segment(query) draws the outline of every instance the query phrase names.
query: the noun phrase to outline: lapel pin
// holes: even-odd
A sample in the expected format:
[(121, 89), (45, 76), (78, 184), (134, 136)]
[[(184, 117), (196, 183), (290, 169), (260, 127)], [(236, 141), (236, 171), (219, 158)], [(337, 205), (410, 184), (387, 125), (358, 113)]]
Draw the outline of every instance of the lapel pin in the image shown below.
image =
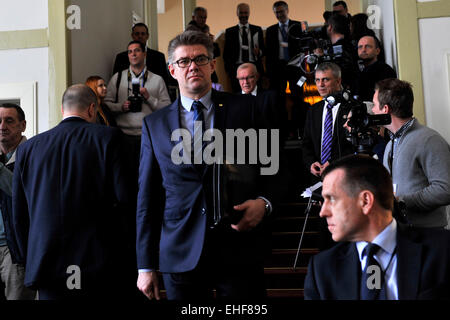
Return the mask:
[(219, 107), (223, 107), (223, 104), (219, 104)]

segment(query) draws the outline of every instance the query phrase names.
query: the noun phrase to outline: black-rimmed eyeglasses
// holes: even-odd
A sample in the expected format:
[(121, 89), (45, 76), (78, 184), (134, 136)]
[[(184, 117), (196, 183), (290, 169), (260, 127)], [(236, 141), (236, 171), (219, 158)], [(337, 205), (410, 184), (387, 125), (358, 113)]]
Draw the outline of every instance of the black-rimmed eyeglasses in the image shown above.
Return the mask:
[(182, 58), (174, 62), (173, 64), (177, 64), (179, 68), (186, 68), (190, 66), (192, 62), (196, 62), (194, 63), (198, 66), (203, 66), (207, 64), (211, 61), (211, 58), (205, 55), (200, 55), (192, 59), (188, 58)]

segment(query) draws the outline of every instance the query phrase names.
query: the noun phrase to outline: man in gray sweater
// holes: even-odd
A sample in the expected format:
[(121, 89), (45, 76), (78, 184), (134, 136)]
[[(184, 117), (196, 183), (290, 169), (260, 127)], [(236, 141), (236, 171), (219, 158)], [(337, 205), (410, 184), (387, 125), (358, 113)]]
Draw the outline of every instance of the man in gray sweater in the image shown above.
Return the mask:
[(394, 193), (396, 197), (406, 208), (408, 221), (415, 227), (432, 228), (443, 228), (447, 226), (446, 206), (450, 204), (450, 147), (443, 137), (437, 132), (420, 124), (418, 120), (413, 117), (413, 105), (414, 99), (411, 85), (407, 82), (396, 79), (387, 79), (377, 83), (373, 100), (374, 104), (372, 111), (376, 114), (390, 114), (392, 119), (391, 124), (385, 126), (390, 132), (391, 141), (387, 144), (384, 156), (384, 164), (391, 174), (393, 181)]

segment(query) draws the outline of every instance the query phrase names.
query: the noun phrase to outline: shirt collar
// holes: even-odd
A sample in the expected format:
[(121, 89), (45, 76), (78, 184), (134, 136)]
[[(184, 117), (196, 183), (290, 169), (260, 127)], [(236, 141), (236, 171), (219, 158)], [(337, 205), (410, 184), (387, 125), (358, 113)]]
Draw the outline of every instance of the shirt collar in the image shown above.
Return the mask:
[(284, 25), (289, 26), (289, 22), (290, 20), (289, 19), (284, 23), (279, 22), (278, 24), (280, 28)]
[[(209, 90), (207, 94), (206, 94), (198, 100), (205, 106), (205, 108), (209, 110), (212, 104), (212, 100), (211, 96), (212, 94), (212, 90)], [(180, 95), (181, 102), (182, 106), (186, 111), (190, 112), (194, 101), (193, 99)]]
[(139, 79), (143, 77), (143, 76), (146, 72), (147, 71), (147, 67), (145, 65), (144, 68), (140, 74), (138, 75), (134, 75), (136, 74), (132, 71), (131, 66), (130, 66), (129, 70), (132, 76), (132, 78), (139, 78)]
[(239, 23), (238, 26), (239, 24), (239, 28), (241, 31), (242, 27), (246, 26), (244, 27), (248, 28), (246, 29), (249, 30), (249, 23), (248, 23), (244, 25), (243, 25)]
[[(387, 226), (386, 226), (384, 230), (376, 236), (372, 243), (376, 244), (382, 249), (392, 255), (393, 254), (397, 244), (396, 234), (397, 232), (397, 223), (395, 219), (392, 219), (392, 222)], [(360, 241), (355, 243), (359, 254), (360, 261), (362, 260), (363, 256), (362, 256), (364, 249), (369, 242), (364, 241)]]
[(402, 127), (395, 133), (393, 133), (389, 131), (388, 132), (391, 139), (392, 140), (398, 138), (399, 138), (413, 125), (415, 118), (413, 118), (409, 120), (409, 121), (402, 125)]

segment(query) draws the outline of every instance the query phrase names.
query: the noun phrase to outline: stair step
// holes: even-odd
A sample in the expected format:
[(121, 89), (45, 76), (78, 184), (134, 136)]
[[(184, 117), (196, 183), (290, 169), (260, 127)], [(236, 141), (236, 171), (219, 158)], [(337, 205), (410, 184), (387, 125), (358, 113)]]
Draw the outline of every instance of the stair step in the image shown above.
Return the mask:
[(296, 288), (298, 289), (267, 289), (267, 297), (270, 298), (303, 298), (304, 296), (304, 289), (300, 289)]
[[(298, 246), (301, 236), (301, 232), (273, 232), (271, 242), (272, 249), (286, 248), (290, 249), (294, 249), (298, 248)], [(315, 248), (319, 247), (320, 236), (319, 232), (313, 231), (305, 231), (302, 244), (302, 248)]]
[[(282, 217), (276, 218), (271, 222), (271, 230), (274, 232), (286, 231), (287, 232), (301, 231), (305, 222), (305, 217)], [(306, 231), (311, 230), (318, 230), (319, 226), (320, 218), (316, 216), (312, 216), (310, 215), (307, 221)]]
[[(266, 258), (264, 263), (265, 267), (293, 267), (297, 253), (297, 249), (273, 249), (271, 255)], [(301, 250), (298, 258), (297, 267), (306, 267), (309, 261), (310, 257), (318, 253), (319, 253), (319, 249), (315, 248), (306, 248)]]
[(265, 268), (264, 272), (265, 274), (265, 282), (266, 288), (273, 289), (282, 289), (303, 288), (306, 275), (308, 269), (304, 267), (297, 268), (294, 272), (293, 268), (282, 267), (280, 268)]
[[(277, 217), (284, 216), (295, 216), (300, 217), (305, 215), (305, 211), (307, 207), (307, 203), (295, 202), (291, 203), (284, 203), (279, 205), (278, 208), (277, 212), (275, 213)], [(317, 216), (320, 211), (320, 206), (317, 205), (313, 205), (310, 214)]]

